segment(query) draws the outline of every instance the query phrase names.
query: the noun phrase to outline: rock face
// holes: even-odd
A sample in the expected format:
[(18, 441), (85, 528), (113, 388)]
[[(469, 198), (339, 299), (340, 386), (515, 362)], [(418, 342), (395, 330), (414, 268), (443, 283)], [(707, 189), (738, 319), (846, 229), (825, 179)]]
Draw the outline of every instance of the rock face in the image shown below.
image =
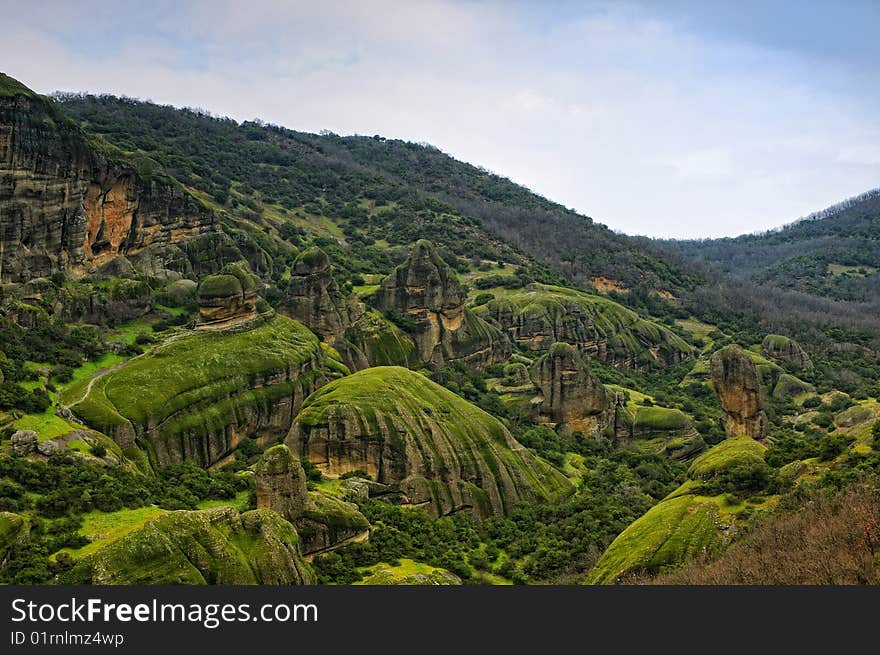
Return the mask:
[(305, 473), (299, 460), (293, 456), (286, 445), (278, 444), (266, 450), (257, 466), (255, 478), (258, 508), (270, 508), (295, 525), (301, 538), (303, 554), (309, 554), (327, 551), (369, 530), (369, 523), (354, 505), (319, 493), (311, 494), (307, 491)]
[(665, 326), (643, 318), (634, 312), (608, 299), (573, 289), (535, 283), (522, 290), (489, 302), (485, 310), (489, 318), (507, 332), (511, 340), (520, 347), (535, 351), (544, 351), (551, 345), (558, 342), (570, 344), (586, 355), (613, 366), (625, 369), (646, 369), (678, 364), (692, 358), (693, 348)]
[(610, 410), (610, 403), (605, 387), (592, 376), (588, 365), (573, 346), (563, 343), (555, 343), (533, 366), (531, 370), (532, 381), (541, 392), (543, 399), (539, 407), (540, 414), (551, 422), (565, 424), (574, 429), (581, 429), (586, 435), (596, 432), (597, 422), (602, 422), (598, 417)]
[(461, 361), (480, 368), (506, 360), (510, 354), (510, 344), (500, 331), (465, 307), (466, 294), (454, 272), (442, 259), (429, 241), (420, 240), (415, 245), (405, 262), (383, 281), (371, 300), (379, 310), (396, 312), (415, 322), (411, 334), (417, 346), (420, 359), (425, 362), (437, 363)]
[(257, 500), (257, 508), (270, 508), (289, 521), (294, 521), (310, 509), (316, 509), (315, 503), (310, 498), (307, 490), (305, 473), (298, 459), (294, 458), (286, 445), (279, 444), (265, 450), (256, 468), (255, 477)]
[(571, 492), (572, 485), (562, 474), (519, 444), (500, 421), (420, 374), (400, 367), (374, 367), (337, 380), (307, 398), (286, 440), (294, 454), (307, 457), (329, 477), (360, 469), (395, 493), (384, 494), (408, 505), (422, 506), (436, 516), (468, 509), (479, 517), (508, 514), (518, 501), (554, 500)]
[(362, 305), (343, 295), (332, 275), (330, 260), (324, 251), (314, 246), (300, 254), (292, 266), (283, 308), (285, 313), (306, 325), (329, 343), (337, 339), (356, 321), (363, 315), (364, 309)]
[(296, 530), (292, 525), (270, 510), (258, 509), (240, 514), (231, 507), (217, 507), (210, 510), (169, 512), (78, 562), (59, 579), (62, 584), (138, 585), (184, 584), (298, 585), (314, 583), (314, 575), (310, 567), (303, 559)]
[(764, 410), (765, 405), (761, 390), (761, 380), (756, 366), (749, 354), (737, 345), (729, 345), (713, 354), (710, 363), (711, 380), (726, 415), (724, 428), (728, 438), (746, 435), (756, 439), (761, 439), (766, 436), (768, 420)]
[(767, 357), (795, 370), (808, 370), (813, 368), (813, 364), (810, 358), (797, 341), (788, 337), (781, 335), (770, 334), (763, 339), (762, 346), (762, 353)]
[[(256, 280), (253, 276), (243, 271), (234, 269), (230, 272), (206, 276), (200, 281), (197, 292), (197, 300), (199, 311), (199, 328), (206, 329), (224, 327), (253, 318), (256, 314), (256, 303), (259, 299), (256, 289)], [(240, 272), (237, 276), (234, 272)]]
[(152, 348), (149, 352), (94, 380), (85, 396), (69, 408), (83, 422), (113, 438), (131, 459), (149, 460), (156, 467), (190, 460), (207, 467), (227, 456), (246, 436), (266, 443), (286, 434), (304, 398), (325, 383), (349, 371), (306, 327), (280, 314), (269, 320), (259, 316), (255, 322), (227, 330), (195, 331)]
[(64, 270), (75, 275), (100, 267), (120, 255), (135, 254), (154, 246), (164, 246), (216, 229), (214, 216), (172, 179), (157, 172), (152, 160), (130, 161), (116, 151), (99, 151), (75, 124), (64, 118), (51, 101), (34, 93), (13, 79), (0, 74), (0, 282), (22, 282)]
[(638, 407), (631, 411), (618, 405), (615, 427), (615, 437), (618, 443), (640, 450), (652, 448), (654, 452), (663, 452), (677, 460), (686, 459), (701, 451), (705, 447), (705, 443), (688, 416), (679, 410), (657, 406), (645, 407)]

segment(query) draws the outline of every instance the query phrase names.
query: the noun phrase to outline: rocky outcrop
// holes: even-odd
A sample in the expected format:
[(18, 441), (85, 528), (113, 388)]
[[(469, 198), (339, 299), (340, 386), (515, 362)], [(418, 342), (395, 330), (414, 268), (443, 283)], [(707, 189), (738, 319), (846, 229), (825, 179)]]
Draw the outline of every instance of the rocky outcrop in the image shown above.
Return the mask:
[(29, 430), (18, 430), (12, 434), (11, 441), (13, 450), (17, 455), (26, 456), (36, 451), (38, 443), (38, 437), (36, 432)]
[(345, 331), (363, 315), (364, 311), (363, 305), (342, 293), (333, 277), (330, 260), (324, 251), (316, 246), (305, 251), (298, 256), (291, 268), (291, 274), (281, 311), (305, 324), (329, 343), (341, 337)]
[(316, 509), (315, 504), (308, 495), (305, 473), (301, 464), (291, 453), (287, 446), (279, 444), (266, 450), (257, 464), (254, 477), (256, 489), (257, 508), (270, 508), (289, 521), (294, 521), (307, 511)]
[(591, 374), (588, 364), (584, 361), (576, 348), (564, 343), (555, 343), (549, 349), (547, 353), (536, 361), (531, 370), (531, 377), (534, 384), (541, 392), (540, 404), (535, 405), (543, 419), (555, 423), (564, 424), (570, 428), (580, 430), (587, 434), (593, 434), (608, 424), (608, 411), (611, 406), (605, 387)]
[(330, 550), (363, 534), (369, 529), (369, 523), (355, 505), (316, 492), (310, 494), (307, 490), (305, 473), (299, 459), (294, 457), (286, 445), (278, 444), (265, 451), (256, 467), (255, 478), (258, 508), (269, 508), (295, 525), (300, 536), (302, 552), (306, 555)]
[(588, 294), (579, 290), (535, 283), (523, 289), (489, 302), (485, 310), (487, 316), (509, 334), (511, 340), (520, 347), (534, 351), (544, 351), (557, 342), (570, 344), (586, 355), (607, 364), (624, 369), (646, 369), (680, 364), (692, 357), (693, 348), (672, 331), (656, 322), (641, 317), (634, 312), (604, 297)]
[(200, 511), (177, 511), (164, 514), (131, 533), (79, 561), (58, 579), (61, 584), (136, 585), (204, 584), (243, 585), (292, 585), (313, 584), (315, 580), (312, 570), (303, 558), (295, 527), (267, 508), (240, 513), (229, 506)]
[(662, 452), (674, 459), (685, 460), (702, 451), (705, 446), (705, 442), (687, 415), (677, 409), (654, 406), (638, 406), (630, 409), (620, 403), (616, 408), (615, 437), (618, 444), (644, 452)]
[(767, 357), (783, 365), (783, 367), (795, 370), (808, 370), (813, 368), (813, 364), (810, 358), (797, 341), (788, 337), (782, 335), (770, 334), (765, 337), (762, 342), (762, 353)]
[(554, 500), (573, 491), (570, 483), (562, 474), (519, 444), (500, 421), (420, 374), (400, 367), (377, 367), (361, 371), (331, 383), (310, 396), (297, 417), (286, 442), (294, 453), (307, 458), (329, 477), (360, 470), (390, 489), (386, 496), (408, 505), (423, 507), (436, 516), (467, 510), (480, 517), (508, 514), (518, 501)]
[(260, 317), (247, 324), (223, 330), (189, 332), (158, 346), (91, 382), (84, 397), (69, 407), (80, 421), (113, 438), (133, 460), (140, 449), (155, 467), (190, 460), (207, 467), (225, 458), (246, 436), (267, 444), (286, 434), (304, 398), (325, 383), (349, 371), (305, 326), (279, 314), (271, 318)]
[(197, 292), (197, 300), (199, 312), (199, 328), (204, 329), (224, 327), (253, 318), (256, 314), (256, 303), (259, 298), (252, 280), (243, 285), (241, 279), (231, 274), (218, 274), (204, 277), (199, 284)]
[(418, 348), (421, 361), (441, 364), (445, 362), (462, 361), (479, 369), (506, 360), (510, 354), (510, 343), (499, 330), (465, 307), (466, 294), (454, 271), (443, 261), (429, 241), (420, 240), (415, 245), (404, 263), (385, 279), (371, 298), (373, 305), (383, 311), (399, 314), (410, 320), (414, 326), (409, 331)]
[(0, 74), (0, 257), (0, 282), (22, 282), (37, 277), (46, 277), (61, 270), (77, 276), (95, 270), (119, 255), (134, 255), (147, 248), (167, 245), (216, 229), (214, 216), (172, 179), (158, 171), (155, 163), (148, 159), (131, 160), (108, 147), (97, 148), (78, 127), (62, 115), (51, 100), (35, 94), (7, 76)]
[(756, 366), (749, 354), (737, 345), (729, 345), (713, 354), (710, 363), (711, 380), (726, 416), (724, 426), (728, 438), (746, 435), (756, 439), (763, 439), (767, 432), (768, 420), (764, 410), (765, 404), (761, 388), (761, 380)]

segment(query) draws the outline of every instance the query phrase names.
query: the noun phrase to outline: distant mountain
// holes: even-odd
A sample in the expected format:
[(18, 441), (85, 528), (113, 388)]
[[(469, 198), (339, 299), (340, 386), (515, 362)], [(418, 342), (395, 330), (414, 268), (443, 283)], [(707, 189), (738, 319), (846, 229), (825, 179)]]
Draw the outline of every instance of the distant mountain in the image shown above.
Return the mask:
[(664, 241), (664, 245), (677, 250), (688, 256), (707, 263), (722, 273), (764, 284), (837, 300), (860, 302), (875, 302), (880, 300), (880, 189), (874, 189), (776, 230), (732, 238), (706, 240)]

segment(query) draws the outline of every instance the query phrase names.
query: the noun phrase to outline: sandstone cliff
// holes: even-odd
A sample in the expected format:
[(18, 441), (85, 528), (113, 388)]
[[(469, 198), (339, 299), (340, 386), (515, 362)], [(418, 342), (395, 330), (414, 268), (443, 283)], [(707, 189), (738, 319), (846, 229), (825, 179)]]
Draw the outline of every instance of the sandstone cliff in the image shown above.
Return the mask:
[(130, 159), (118, 151), (88, 139), (77, 126), (61, 115), (51, 100), (35, 94), (7, 76), (0, 74), (0, 282), (22, 282), (63, 270), (76, 276), (97, 269), (119, 255), (135, 254), (155, 246), (164, 246), (216, 229), (214, 216), (172, 179), (158, 171), (154, 162), (145, 158)]
[(432, 244), (425, 240), (420, 240), (415, 245), (404, 263), (382, 282), (381, 286), (371, 298), (371, 302), (380, 310), (394, 312), (410, 318), (414, 324), (411, 335), (417, 346), (420, 359), (425, 362), (439, 363), (461, 361), (483, 369), (493, 363), (505, 361), (510, 355), (510, 343), (499, 330), (465, 307), (466, 295), (455, 273), (436, 252)]
[(554, 343), (549, 349), (546, 354), (537, 360), (531, 369), (531, 379), (542, 395), (538, 410), (543, 417), (550, 422), (564, 424), (572, 429), (581, 430), (586, 435), (595, 434), (613, 420), (613, 411), (609, 414), (611, 403), (605, 388), (591, 373), (588, 365), (573, 346), (563, 343)]
[(768, 423), (758, 370), (751, 356), (739, 346), (731, 345), (725, 347), (713, 354), (710, 363), (711, 380), (726, 415), (724, 427), (728, 438), (746, 435), (756, 439), (761, 439), (766, 435)]
[(307, 398), (286, 440), (293, 453), (307, 457), (329, 477), (361, 469), (378, 482), (389, 486), (405, 504), (424, 507), (436, 516), (467, 509), (479, 516), (508, 514), (518, 501), (554, 500), (572, 491), (571, 483), (558, 471), (526, 450), (497, 419), (419, 374), (399, 367), (378, 367), (362, 371), (329, 384)]

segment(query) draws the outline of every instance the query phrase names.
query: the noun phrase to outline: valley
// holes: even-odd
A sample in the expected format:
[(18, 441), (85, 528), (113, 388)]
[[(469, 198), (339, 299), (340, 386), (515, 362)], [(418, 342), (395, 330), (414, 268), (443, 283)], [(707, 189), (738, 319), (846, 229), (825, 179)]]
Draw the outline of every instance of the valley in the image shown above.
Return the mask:
[[(68, 94), (44, 97), (0, 73), (0, 584), (492, 585), (497, 584), (876, 584), (880, 571), (872, 549), (859, 544), (854, 522), (863, 521), (873, 545), (880, 469), (880, 310), (877, 303), (879, 203), (872, 191), (777, 231), (733, 239), (672, 242), (626, 236), (500, 177), (424, 145), (377, 137), (314, 134), (108, 95)], [(767, 543), (791, 553), (814, 525), (798, 566), (778, 566)], [(837, 568), (817, 563), (830, 550), (840, 554)], [(845, 525), (848, 543), (832, 540)]]

